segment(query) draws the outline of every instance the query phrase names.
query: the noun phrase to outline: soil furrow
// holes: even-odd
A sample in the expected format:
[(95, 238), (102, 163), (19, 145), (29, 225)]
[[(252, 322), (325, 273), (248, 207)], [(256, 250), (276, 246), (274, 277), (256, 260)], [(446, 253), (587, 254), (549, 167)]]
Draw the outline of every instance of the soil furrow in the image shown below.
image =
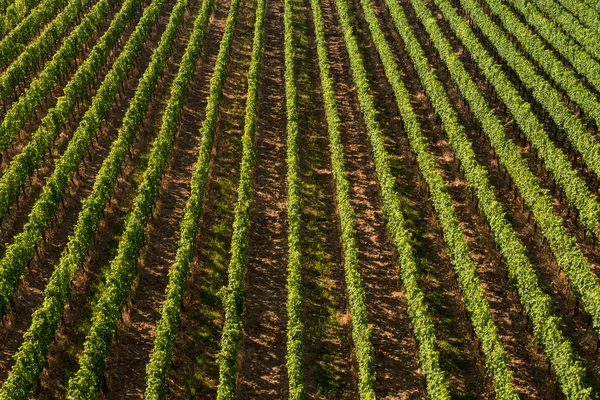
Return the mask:
[(298, 82), (299, 140), (302, 195), (302, 242), (303, 292), (305, 328), (304, 349), (304, 384), (307, 397), (315, 399), (338, 398), (357, 398), (357, 386), (351, 358), (350, 325), (347, 316), (347, 300), (344, 276), (339, 217), (336, 210), (335, 191), (329, 149), (329, 141), (319, 74), (315, 39), (309, 0), (300, 0), (295, 3), (294, 15), (296, 23), (296, 74)]
[[(379, 188), (366, 134), (349, 68), (349, 61), (339, 28), (333, 1), (323, 2), (325, 24), (332, 27), (327, 38), (329, 54), (336, 86), (336, 96), (342, 122), (343, 141), (346, 152), (346, 169), (351, 185), (351, 200), (356, 216), (356, 225), (359, 248), (360, 269), (367, 298), (367, 308), (376, 360), (375, 371), (377, 378), (376, 392), (379, 398), (424, 398), (425, 380), (418, 361), (417, 348), (407, 316), (406, 303), (399, 279), (398, 260), (387, 234), (384, 222)], [(382, 128), (386, 130), (390, 127), (392, 113), (380, 118)], [(360, 43), (365, 39), (361, 30), (355, 21), (356, 33)], [(377, 94), (381, 87), (377, 82), (370, 87)], [(369, 70), (370, 56), (363, 54)]]
[[(129, 23), (121, 36), (120, 44), (116, 45), (114, 50), (109, 56), (103, 68), (98, 71), (97, 79), (92, 82), (89, 92), (68, 117), (64, 130), (58, 134), (50, 150), (40, 161), (36, 170), (22, 187), (17, 199), (1, 222), (0, 241), (0, 252), (4, 255), (5, 248), (16, 234), (21, 231), (45, 184), (45, 180), (53, 173), (55, 162), (65, 151), (83, 116), (91, 104), (94, 96), (112, 65), (117, 58), (135, 27), (138, 19), (136, 18)], [(46, 115), (47, 111), (55, 105), (56, 101), (52, 100), (51, 104), (43, 103), (43, 114), (39, 114), (39, 120), (29, 122), (22, 132), (26, 132), (27, 139), (40, 127), (41, 118)], [(55, 95), (62, 95), (64, 86), (60, 81), (51, 93), (53, 99)], [(18, 147), (18, 153), (30, 140), (24, 140)], [(140, 8), (148, 4), (148, 0), (145, 0)], [(13, 156), (17, 154), (17, 149), (15, 145), (14, 152)], [(8, 161), (6, 156), (4, 161)]]
[(250, 228), (248, 241), (245, 280), (245, 297), (242, 318), (243, 335), (239, 353), (238, 398), (242, 399), (272, 397), (282, 398), (287, 396), (286, 350), (287, 248), (287, 211), (286, 126), (284, 81), (283, 24), (283, 2), (270, 0), (266, 5), (264, 38), (262, 64), (259, 85), (256, 134), (255, 138), (256, 162), (253, 177), (253, 202), (249, 212)]

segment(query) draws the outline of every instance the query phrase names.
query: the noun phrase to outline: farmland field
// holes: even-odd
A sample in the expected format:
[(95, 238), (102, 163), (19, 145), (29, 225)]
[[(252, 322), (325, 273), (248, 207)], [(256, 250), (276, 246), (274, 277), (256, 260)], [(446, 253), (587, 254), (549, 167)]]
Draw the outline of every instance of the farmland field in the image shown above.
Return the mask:
[(111, 0), (0, 0), (0, 400), (27, 399), (550, 399), (600, 399), (600, 0)]

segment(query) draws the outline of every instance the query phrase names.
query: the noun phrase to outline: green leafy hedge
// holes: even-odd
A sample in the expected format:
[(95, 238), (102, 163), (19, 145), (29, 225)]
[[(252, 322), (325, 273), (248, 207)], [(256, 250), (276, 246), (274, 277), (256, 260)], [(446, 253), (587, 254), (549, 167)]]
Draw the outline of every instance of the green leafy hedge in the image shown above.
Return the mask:
[(37, 7), (0, 40), (0, 69), (6, 68), (22, 50), (26, 47), (28, 43), (44, 26), (47, 22), (53, 19), (68, 2), (68, 0), (43, 0)]
[[(560, 217), (554, 214), (552, 201), (548, 193), (540, 188), (539, 181), (530, 174), (513, 171), (512, 175), (524, 200), (532, 211), (556, 257), (559, 267), (564, 270), (576, 295), (581, 298), (584, 308), (592, 319), (594, 329), (600, 330), (600, 281), (592, 270), (591, 266), (577, 246), (575, 238), (568, 235)], [(550, 171), (556, 166), (555, 178), (570, 196), (569, 200), (576, 204), (581, 204), (582, 209), (588, 206), (589, 213), (580, 213), (583, 222), (591, 225), (596, 217), (597, 200), (585, 190), (580, 190), (582, 183), (577, 180), (568, 181), (567, 161), (561, 162), (560, 153), (545, 144), (551, 142), (544, 133), (533, 124), (539, 124), (536, 119), (530, 116), (522, 116), (521, 110), (529, 110), (529, 104), (523, 102), (519, 96), (511, 96), (515, 91), (500, 68), (483, 49), (466, 22), (456, 12), (447, 0), (435, 1), (454, 31), (473, 56), (488, 80), (492, 83), (515, 117), (521, 119), (529, 118), (532, 123), (533, 131), (523, 130), (543, 157)], [(461, 0), (465, 8), (474, 18), (481, 18), (481, 22), (491, 22), (479, 7), (471, 0)], [(517, 168), (520, 162), (513, 158), (504, 164), (507, 169)], [(499, 155), (509, 151), (504, 141), (504, 148), (496, 144), (496, 151)], [(554, 165), (552, 157), (556, 157)], [(598, 234), (597, 227), (594, 233)]]
[(300, 400), (304, 398), (303, 371), (303, 347), (304, 327), (302, 315), (302, 285), (301, 222), (301, 183), (298, 148), (298, 116), (297, 93), (294, 70), (295, 66), (295, 53), (293, 7), (293, 0), (284, 0), (284, 24), (285, 82), (287, 125), (287, 187), (288, 246), (287, 309), (287, 371), (289, 386), (289, 399)]
[(24, 336), (24, 342), (14, 357), (15, 364), (0, 392), (0, 399), (27, 399), (35, 380), (41, 371), (50, 345), (55, 336), (59, 321), (70, 294), (71, 282), (76, 276), (85, 259), (93, 238), (96, 233), (122, 167), (123, 162), (128, 154), (137, 132), (144, 118), (156, 84), (168, 60), (174, 40), (173, 28), (169, 34), (165, 34), (153, 54), (148, 67), (140, 80), (134, 97), (127, 111), (116, 141), (112, 144), (110, 152), (104, 161), (97, 176), (91, 194), (84, 200), (82, 210), (79, 214), (74, 231), (46, 287), (44, 301), (41, 307), (34, 312), (31, 325)]
[(252, 192), (251, 181), (255, 158), (254, 140), (256, 127), (256, 114), (261, 63), (264, 25), (265, 7), (266, 0), (258, 0), (257, 4), (251, 62), (248, 74), (248, 88), (245, 115), (244, 134), (242, 138), (242, 155), (238, 193), (238, 197), (234, 212), (234, 218), (230, 252), (231, 256), (228, 268), (228, 283), (223, 294), (223, 304), (225, 316), (219, 355), (219, 384), (217, 390), (217, 400), (235, 399), (236, 387), (237, 356), (242, 333), (241, 314), (244, 300), (243, 279), (250, 222), (248, 213), (252, 200)]
[(0, 262), (0, 315), (4, 314), (13, 292), (20, 281), (26, 265), (32, 258), (40, 237), (53, 219), (67, 189), (71, 178), (77, 170), (95, 133), (100, 129), (100, 124), (112, 105), (116, 96), (130, 69), (134, 67), (136, 59), (143, 48), (144, 43), (157, 19), (164, 0), (154, 0), (144, 13), (138, 25), (102, 83), (93, 100), (62, 156), (57, 162), (52, 175), (47, 179), (41, 195), (35, 203), (21, 232), (15, 236), (13, 242), (7, 248), (3, 258)]
[[(105, 362), (110, 350), (110, 345), (117, 328), (117, 323), (122, 314), (122, 310), (136, 270), (140, 250), (143, 244), (144, 231), (154, 206), (154, 202), (160, 187), (161, 178), (164, 173), (172, 146), (175, 129), (170, 129), (172, 121), (165, 122), (164, 117), (171, 114), (165, 113), (163, 117), (163, 123), (158, 135), (153, 142), (146, 169), (134, 200), (132, 210), (127, 217), (123, 233), (119, 242), (116, 255), (110, 263), (105, 285), (93, 312), (91, 326), (85, 340), (83, 353), (78, 357), (79, 369), (69, 381), (67, 395), (68, 399), (95, 399)], [(172, 11), (158, 49), (160, 53), (154, 53), (152, 74), (148, 75), (149, 83), (155, 83), (168, 60), (173, 44), (179, 33), (189, 1), (185, 0), (178, 0)], [(161, 10), (162, 4), (160, 0), (151, 4), (142, 17), (142, 21), (156, 20)], [(154, 84), (141, 86), (146, 107), (152, 94)], [(140, 124), (144, 113), (138, 113), (135, 117), (136, 124)]]
[[(478, 205), (491, 228), (491, 232), (509, 270), (509, 275), (514, 283), (519, 294), (522, 306), (532, 323), (535, 339), (543, 348), (568, 398), (589, 398), (590, 390), (584, 382), (585, 371), (576, 359), (571, 344), (563, 335), (560, 328), (561, 321), (554, 313), (550, 297), (542, 292), (534, 269), (526, 254), (526, 248), (520, 241), (517, 233), (507, 219), (503, 208), (496, 196), (485, 171), (474, 163), (476, 157), (471, 145), (462, 127), (453, 128), (446, 127), (451, 144), (455, 149), (465, 149), (457, 153), (469, 185), (478, 199)], [(452, 78), (467, 101), (473, 114), (480, 122), (494, 149), (496, 149), (501, 162), (509, 172), (519, 190), (529, 190), (541, 197), (547, 196), (530, 170), (518, 147), (508, 139), (502, 123), (488, 105), (478, 86), (472, 79), (448, 40), (422, 0), (412, 0), (417, 16), (425, 28), (441, 58), (448, 68)], [(397, 25), (404, 24), (403, 30), (409, 29), (406, 18), (395, 17)], [(414, 36), (404, 35), (403, 40), (412, 40)]]

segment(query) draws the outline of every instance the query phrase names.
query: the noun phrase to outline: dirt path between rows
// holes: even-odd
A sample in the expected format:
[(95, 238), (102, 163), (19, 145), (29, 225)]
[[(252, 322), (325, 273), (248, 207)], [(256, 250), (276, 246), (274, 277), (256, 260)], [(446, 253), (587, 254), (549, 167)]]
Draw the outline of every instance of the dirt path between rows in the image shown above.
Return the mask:
[[(242, 1), (238, 16), (235, 35), (220, 109), (220, 113), (214, 140), (214, 147), (210, 173), (207, 183), (195, 252), (195, 259), (191, 266), (181, 314), (181, 328), (176, 343), (172, 370), (170, 376), (168, 398), (215, 398), (218, 381), (218, 367), (216, 363), (223, 317), (219, 289), (226, 285), (233, 212), (237, 195), (237, 184), (239, 177), (239, 164), (241, 160), (241, 141), (247, 85), (247, 74), (249, 63), (254, 19), (255, 1)], [(214, 65), (230, 2), (222, 1), (215, 4), (215, 14), (218, 18), (211, 33), (207, 33), (207, 48), (201, 59), (202, 64)], [(186, 110), (188, 117), (184, 123), (184, 131), (196, 134), (203, 119), (208, 85), (196, 79), (193, 84), (205, 93), (202, 100), (191, 98)], [(197, 89), (192, 89), (189, 93), (195, 93)], [(196, 117), (190, 119), (192, 111)]]
[(286, 348), (287, 250), (287, 216), (286, 119), (285, 108), (283, 44), (283, 2), (274, 0), (267, 0), (266, 7), (262, 67), (260, 76), (255, 145), (257, 158), (253, 175), (253, 202), (249, 212), (250, 228), (247, 252), (244, 310), (242, 316), (243, 336), (241, 346), (237, 390), (237, 398), (243, 399), (273, 397), (282, 398), (287, 396)]
[[(417, 348), (407, 316), (406, 303), (399, 279), (399, 264), (394, 248), (389, 240), (384, 222), (379, 188), (366, 131), (362, 120), (353, 82), (350, 72), (348, 56), (340, 29), (335, 6), (333, 1), (325, 1), (323, 5), (323, 13), (326, 26), (332, 27), (327, 33), (328, 48), (332, 70), (336, 84), (336, 97), (342, 121), (342, 139), (346, 153), (346, 169), (351, 185), (351, 200), (356, 216), (356, 225), (359, 248), (360, 269), (366, 294), (369, 322), (372, 328), (372, 341), (375, 351), (376, 394), (380, 398), (423, 398), (425, 394), (425, 380), (418, 361)], [(362, 36), (356, 35), (360, 42)], [(375, 84), (372, 89), (378, 89)]]
[(339, 216), (336, 209), (335, 190), (329, 150), (329, 139), (320, 80), (310, 1), (298, 0), (294, 7), (296, 51), (296, 71), (298, 92), (299, 122), (299, 141), (302, 195), (302, 251), (304, 319), (305, 329), (303, 362), (305, 393), (308, 398), (315, 399), (340, 398), (356, 398), (358, 385), (352, 355), (352, 345), (343, 264)]

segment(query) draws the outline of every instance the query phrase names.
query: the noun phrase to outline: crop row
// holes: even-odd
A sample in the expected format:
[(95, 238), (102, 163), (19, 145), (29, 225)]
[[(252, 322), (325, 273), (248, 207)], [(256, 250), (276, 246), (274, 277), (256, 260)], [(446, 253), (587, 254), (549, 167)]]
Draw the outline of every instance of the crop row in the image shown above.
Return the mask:
[[(101, 21), (107, 16), (109, 8), (115, 0), (105, 1), (100, 0), (86, 16), (83, 22), (68, 36), (51, 61), (46, 64), (39, 76), (32, 81), (30, 85), (8, 111), (0, 125), (0, 150), (5, 150), (16, 138), (21, 128), (32, 116), (36, 108), (58, 82), (67, 70), (73, 59), (82, 49), (86, 40), (88, 40), (97, 29)], [(133, 14), (134, 9), (129, 9), (127, 16)], [(123, 19), (118, 22), (124, 23)]]
[(344, 165), (344, 150), (342, 142), (341, 124), (334, 92), (334, 85), (327, 54), (327, 47), (325, 37), (325, 28), (319, 0), (311, 0), (311, 3), (323, 93), (329, 137), (329, 148), (335, 185), (335, 196), (340, 220), (346, 287), (350, 312), (352, 340), (358, 366), (358, 392), (361, 399), (375, 399), (374, 349), (371, 340), (371, 330), (368, 324), (366, 305), (366, 296), (359, 270), (358, 247), (355, 224), (355, 216), (350, 199), (350, 185)]
[[(144, 398), (149, 399), (161, 399), (165, 397), (166, 383), (170, 369), (174, 345), (179, 326), (181, 307), (181, 300), (184, 292), (190, 264), (193, 258), (195, 238), (197, 234), (206, 176), (202, 179), (198, 179), (198, 174), (194, 174), (191, 179), (191, 194), (185, 208), (180, 230), (181, 236), (178, 247), (175, 262), (169, 272), (169, 280), (166, 290), (166, 298), (161, 307), (161, 317), (156, 326), (156, 335), (153, 348), (146, 369), (146, 387)], [(163, 118), (162, 130), (173, 136), (181, 120), (181, 113), (191, 80), (194, 74), (196, 64), (203, 46), (209, 20), (214, 4), (214, 0), (204, 0), (200, 11), (195, 21), (188, 45), (182, 59), (178, 73), (173, 82), (170, 97), (166, 106)], [(197, 165), (205, 166), (207, 161), (200, 158)], [(198, 168), (199, 174), (203, 173), (204, 169)]]
[(0, 37), (2, 37), (12, 29), (35, 7), (39, 4), (39, 0), (14, 0), (11, 4), (7, 6), (5, 11), (0, 12)]
[[(400, 274), (406, 297), (408, 314), (415, 337), (419, 346), (419, 356), (422, 368), (427, 380), (427, 390), (428, 398), (442, 399), (450, 398), (449, 384), (440, 366), (435, 329), (425, 302), (425, 296), (419, 286), (419, 270), (415, 258), (411, 234), (401, 209), (398, 193), (395, 188), (395, 179), (391, 172), (389, 157), (385, 149), (383, 136), (379, 131), (371, 134), (371, 143), (377, 167), (387, 227), (393, 244), (399, 254), (400, 262)], [(378, 52), (386, 75), (394, 91), (397, 106), (422, 173), (431, 188), (443, 186), (443, 181), (435, 166), (435, 161), (430, 153), (415, 112), (411, 104), (410, 95), (401, 79), (401, 73), (397, 65), (389, 44), (385, 38), (372, 5), (369, 1), (361, 1), (362, 9), (373, 41)]]
[(20, 54), (0, 76), (0, 100), (5, 101), (13, 92), (19, 83), (24, 81), (26, 75), (35, 69), (40, 63), (43, 58), (48, 56), (51, 51), (56, 44), (61, 42), (60, 39), (81, 13), (90, 4), (90, 0), (76, 0), (69, 3), (59, 15), (48, 25), (47, 29)]
[[(497, 328), (493, 320), (492, 315), (477, 273), (477, 267), (469, 255), (469, 247), (464, 236), (464, 231), (458, 220), (449, 194), (439, 175), (435, 174), (433, 159), (429, 159), (428, 165), (424, 163), (420, 166), (428, 184), (436, 183), (430, 187), (431, 200), (438, 216), (449, 256), (454, 267), (459, 285), (463, 293), (463, 300), (469, 313), (474, 330), (481, 343), (487, 366), (498, 398), (506, 399), (519, 398), (512, 382), (512, 372), (508, 365), (508, 358), (500, 341)], [(446, 131), (463, 129), (455, 123), (456, 116), (448, 100), (443, 87), (433, 72), (416, 39), (406, 24), (395, 24), (400, 33), (405, 38), (404, 42), (422, 83), (437, 113), (443, 121)], [(453, 147), (458, 157), (462, 159), (465, 170), (478, 174), (482, 179), (482, 168), (474, 164), (468, 152), (470, 148), (462, 142)], [(369, 96), (364, 65), (353, 67), (358, 91), (364, 91), (363, 97)], [(392, 1), (386, 1), (394, 22), (400, 20), (402, 16), (399, 5)], [(384, 154), (383, 140), (379, 150), (371, 139), (376, 161), (379, 153)], [(375, 112), (372, 102), (362, 100), (372, 110), (372, 117), (364, 119), (374, 121)], [(415, 152), (425, 158), (427, 149), (415, 147)], [(419, 133), (412, 126), (412, 133)], [(394, 86), (398, 89), (398, 82), (394, 81)], [(370, 129), (375, 133), (380, 130)], [(376, 136), (372, 132), (369, 136)]]
[(243, 280), (250, 223), (248, 212), (252, 201), (252, 188), (251, 184), (252, 174), (256, 157), (254, 146), (254, 140), (256, 128), (256, 115), (263, 43), (266, 0), (257, 0), (251, 60), (249, 71), (247, 76), (248, 86), (245, 112), (244, 131), (242, 138), (242, 156), (238, 189), (238, 196), (234, 212), (234, 218), (228, 272), (228, 283), (223, 292), (223, 305), (225, 316), (221, 339), (219, 357), (219, 382), (217, 390), (217, 400), (235, 399), (236, 391), (237, 356), (242, 333), (242, 323), (241, 316), (244, 298)]
[(600, 14), (596, 10), (585, 5), (583, 1), (558, 0), (561, 5), (570, 12), (574, 15), (585, 25), (589, 28), (595, 30), (600, 35), (600, 27), (598, 24), (598, 20), (600, 20)]
[[(570, 202), (578, 212), (580, 220), (587, 230), (596, 236), (600, 235), (600, 207), (595, 196), (588, 188), (583, 180), (573, 168), (565, 153), (556, 146), (548, 136), (543, 127), (531, 109), (531, 105), (525, 101), (500, 67), (489, 54), (468, 27), (466, 23), (450, 15), (448, 19), (454, 29), (461, 27), (457, 35), (469, 51), (469, 55), (479, 66), (482, 73), (495, 89), (496, 92), (510, 111), (521, 130), (532, 146)], [(507, 19), (504, 25), (518, 37), (534, 46), (539, 43), (534, 36), (520, 36), (517, 31), (521, 31), (520, 22)], [(496, 1), (489, 0), (491, 7), (496, 7)], [(547, 60), (555, 55), (543, 53)], [(501, 12), (503, 5), (498, 3), (498, 12)], [(563, 74), (569, 76), (570, 72), (565, 70)], [(483, 19), (480, 23), (487, 23)], [(562, 69), (560, 65), (555, 66)]]
[[(593, 326), (596, 330), (600, 330), (600, 282), (593, 272), (589, 263), (578, 248), (575, 239), (568, 235), (560, 217), (554, 214), (551, 200), (547, 193), (540, 189), (537, 179), (532, 177), (525, 180), (525, 176), (515, 173), (513, 177), (523, 179), (519, 185), (521, 194), (532, 211), (555, 255), (559, 266), (565, 271), (574, 290), (575, 294), (581, 298), (585, 309), (592, 319)], [(486, 52), (476, 45), (477, 41), (467, 24), (449, 5), (445, 0), (435, 1), (453, 30), (480, 65), (487, 78), (496, 88), (501, 95), (508, 87), (504, 84), (506, 77), (498, 67), (494, 67), (493, 61)], [(576, 204), (587, 201), (593, 205), (597, 200), (589, 197), (586, 191), (576, 191), (573, 182), (563, 181), (562, 185), (568, 188), (571, 192), (570, 200)], [(460, 0), (464, 7), (474, 18), (476, 14), (483, 13), (473, 0)], [(518, 97), (510, 97), (504, 100), (509, 107), (513, 106), (511, 102), (519, 101)], [(545, 152), (543, 145), (539, 145), (538, 152)], [(560, 160), (558, 151), (551, 155), (556, 156), (556, 160)], [(523, 131), (531, 137), (534, 143), (535, 136)], [(482, 22), (492, 22), (482, 17)], [(522, 104), (521, 108), (527, 109), (527, 104)], [(551, 160), (547, 159), (547, 166), (551, 165)], [(539, 137), (544, 140), (540, 132)], [(566, 185), (572, 185), (571, 189)]]
[[(93, 136), (100, 128), (100, 123), (110, 108), (128, 72), (133, 66), (133, 61), (141, 51), (149, 26), (138, 24), (138, 28), (132, 37), (136, 40), (130, 40), (105, 78), (93, 99), (92, 104), (85, 114), (61, 158), (56, 162), (54, 172), (47, 180), (41, 195), (36, 202), (21, 233), (16, 235), (0, 261), (0, 315), (4, 315), (13, 293), (23, 274), (25, 267), (31, 260), (39, 239), (54, 217), (68, 185), (69, 180), (78, 169)], [(40, 157), (44, 154), (63, 125), (66, 117), (63, 103), (45, 118), (45, 124), (35, 133), (32, 141), (13, 162), (2, 177), (0, 183), (1, 192), (5, 201), (11, 197), (4, 195), (5, 191), (18, 191), (19, 185), (25, 181), (27, 172), (31, 173)], [(123, 13), (133, 12), (137, 0), (127, 0), (122, 9)], [(71, 108), (81, 97), (67, 97), (65, 100), (71, 102)], [(97, 71), (86, 70), (94, 76)], [(147, 19), (143, 22), (149, 25), (152, 21)], [(112, 32), (118, 37), (119, 29)], [(55, 115), (63, 120), (54, 120)], [(103, 41), (104, 46), (110, 44)], [(76, 84), (72, 89), (77, 89)]]
[[(562, 62), (537, 34), (533, 33), (529, 27), (521, 22), (508, 6), (497, 0), (487, 0), (487, 4), (492, 12), (500, 18), (503, 28), (512, 34), (518, 41), (526, 52), (558, 85), (586, 114), (590, 118), (598, 123), (600, 119), (600, 104), (594, 94), (585, 87), (573, 71), (566, 68)], [(556, 37), (555, 44), (564, 56), (578, 72), (585, 76), (596, 89), (600, 89), (600, 64), (593, 59), (555, 27), (546, 36)]]
[[(455, 122), (444, 121), (451, 144), (457, 153), (469, 185), (479, 200), (478, 204), (490, 227), (495, 241), (508, 267), (509, 275), (515, 284), (525, 311), (531, 320), (536, 341), (541, 344), (568, 398), (588, 398), (590, 390), (584, 383), (585, 371), (576, 359), (570, 343), (564, 337), (560, 328), (560, 319), (554, 315), (550, 298), (540, 289), (536, 273), (526, 254), (526, 248), (520, 241), (517, 233), (508, 221), (505, 211), (496, 196), (484, 169), (475, 163), (476, 156), (463, 129)], [(502, 124), (487, 104), (483, 95), (468, 73), (426, 5), (422, 0), (413, 0), (412, 4), (420, 21), (424, 26), (440, 56), (448, 68), (454, 81), (470, 106), (474, 115), (479, 121), (504, 166), (521, 192), (529, 191), (533, 197), (538, 196), (543, 198), (545, 194), (524, 159), (519, 148), (507, 137)], [(396, 18), (398, 24), (407, 23), (406, 19)], [(450, 104), (448, 97), (445, 103)]]
[(298, 115), (297, 92), (294, 69), (295, 65), (295, 56), (293, 0), (284, 0), (284, 36), (285, 70), (284, 74), (286, 103), (287, 125), (287, 215), (288, 223), (287, 310), (287, 350), (286, 359), (289, 393), (289, 398), (293, 400), (300, 400), (304, 398), (303, 372), (303, 349), (304, 327), (302, 311), (302, 273), (301, 234), (301, 183), (298, 148), (299, 119)]
[[(78, 358), (79, 369), (69, 381), (67, 395), (71, 399), (94, 399), (101, 382), (102, 373), (125, 301), (129, 292), (138, 262), (139, 252), (144, 242), (144, 231), (152, 212), (173, 143), (173, 131), (161, 129), (154, 141), (149, 156), (147, 165), (133, 203), (133, 207), (126, 219), (125, 226), (115, 256), (110, 263), (106, 278), (106, 281), (92, 315), (91, 325), (83, 345), (84, 350)], [(174, 42), (178, 35), (188, 4), (190, 0), (178, 0), (173, 8), (166, 28), (161, 37), (159, 58), (154, 58), (158, 63), (148, 76), (155, 82), (167, 61)], [(146, 9), (140, 24), (150, 22), (155, 23), (163, 5), (161, 0), (156, 0)], [(154, 84), (140, 87), (144, 96), (151, 94)], [(140, 112), (135, 115), (135, 122), (140, 125), (144, 113)], [(150, 99), (145, 98), (144, 111)], [(149, 33), (149, 27), (145, 29)], [(132, 106), (136, 106), (135, 101)]]
[(521, 81), (553, 119), (558, 127), (562, 129), (573, 146), (581, 155), (590, 169), (600, 178), (600, 144), (586, 128), (582, 121), (575, 116), (562, 101), (557, 90), (552, 87), (549, 82), (537, 73), (534, 65), (523, 56), (505, 36), (504, 32), (494, 24), (481, 8), (473, 1), (467, 1), (461, 0), (460, 2), (463, 8), (477, 24), (485, 36), (496, 49), (500, 57), (506, 61), (509, 67), (516, 72)]
[(76, 276), (85, 260), (93, 238), (100, 224), (106, 206), (113, 193), (114, 186), (122, 169), (122, 165), (134, 141), (137, 132), (143, 120), (156, 83), (168, 60), (175, 34), (167, 30), (170, 34), (163, 35), (157, 48), (154, 52), (150, 63), (139, 83), (132, 101), (126, 113), (116, 141), (111, 146), (110, 153), (103, 162), (90, 195), (84, 200), (82, 210), (79, 215), (72, 235), (45, 289), (45, 297), (42, 306), (34, 312), (29, 330), (24, 336), (25, 340), (14, 357), (15, 365), (0, 392), (0, 399), (24, 399), (28, 398), (35, 379), (41, 371), (50, 345), (54, 338), (59, 321), (70, 295), (71, 282)]
[(6, 68), (27, 45), (30, 40), (42, 29), (47, 22), (54, 18), (61, 9), (67, 4), (68, 0), (43, 0), (33, 11), (5, 36), (0, 41), (0, 70)]
[[(600, 38), (595, 31), (586, 27), (574, 16), (554, 0), (543, 0), (545, 1), (533, 0), (532, 4), (526, 2), (510, 0), (515, 7), (522, 11), (524, 16), (540, 33), (547, 35), (549, 41), (561, 54), (570, 48), (575, 42), (565, 35), (563, 31), (576, 40), (581, 46), (578, 53), (586, 52), (598, 60), (600, 59)], [(552, 34), (548, 35), (551, 31), (549, 29), (553, 30)]]
[[(20, 153), (16, 155), (0, 178), (0, 216), (5, 216), (18, 195), (20, 189), (28, 177), (33, 174), (41, 158), (45, 156), (59, 133), (66, 125), (67, 120), (77, 104), (81, 102), (88, 92), (90, 84), (97, 79), (99, 72), (122, 34), (125, 26), (132, 17), (139, 4), (139, 0), (126, 0), (121, 9), (115, 16), (107, 30), (94, 47), (82, 65), (78, 68), (73, 77), (67, 84), (62, 95), (58, 99), (56, 105), (48, 110), (47, 115), (43, 117), (40, 125), (32, 135), (30, 142), (26, 144)], [(107, 10), (110, 6), (111, 0), (100, 0), (88, 15), (91, 20), (85, 21), (76, 29), (82, 29), (85, 24), (93, 24), (92, 20), (98, 20), (104, 17)]]

